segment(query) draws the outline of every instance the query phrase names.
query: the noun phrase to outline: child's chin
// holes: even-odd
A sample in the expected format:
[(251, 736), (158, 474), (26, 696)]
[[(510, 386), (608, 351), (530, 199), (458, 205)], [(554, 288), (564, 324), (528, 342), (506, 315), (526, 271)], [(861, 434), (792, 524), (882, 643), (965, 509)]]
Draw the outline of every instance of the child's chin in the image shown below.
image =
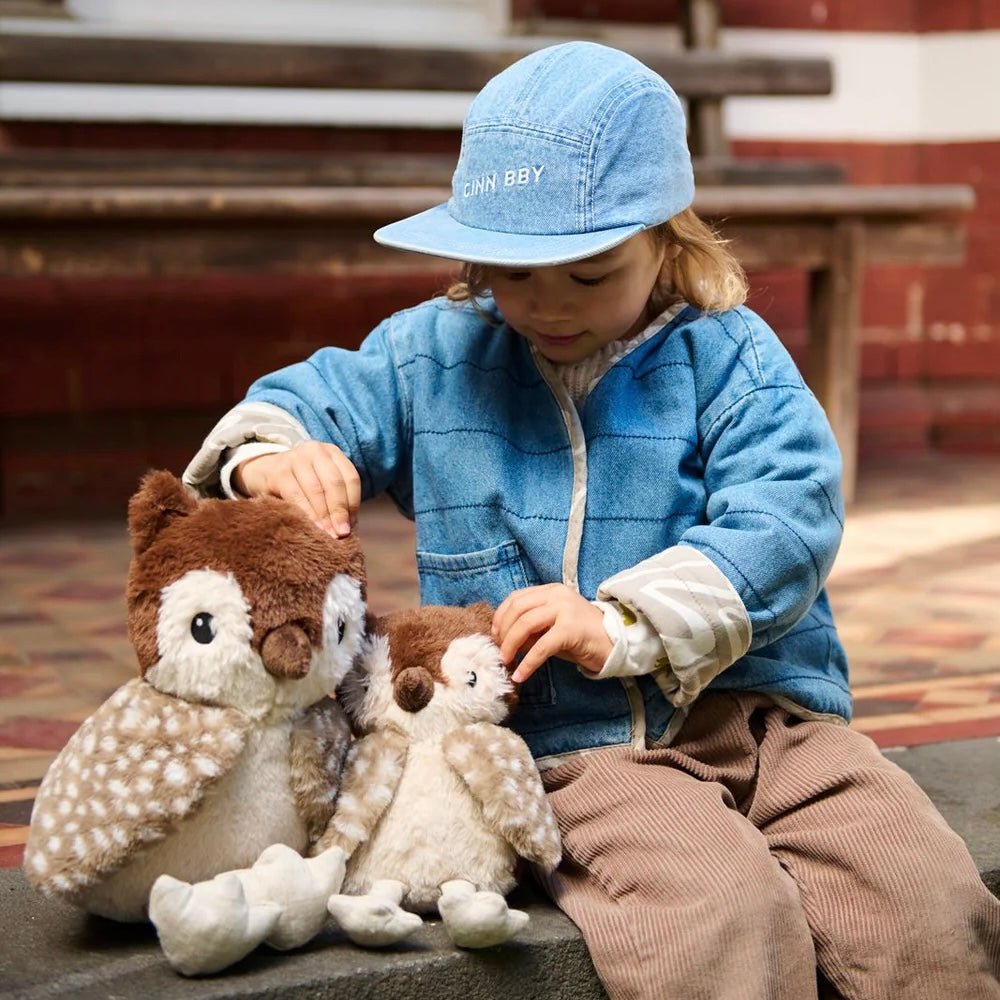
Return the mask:
[(585, 333), (573, 337), (560, 340), (538, 337), (535, 342), (538, 349), (548, 360), (559, 361), (580, 360), (592, 353), (592, 347), (588, 344)]

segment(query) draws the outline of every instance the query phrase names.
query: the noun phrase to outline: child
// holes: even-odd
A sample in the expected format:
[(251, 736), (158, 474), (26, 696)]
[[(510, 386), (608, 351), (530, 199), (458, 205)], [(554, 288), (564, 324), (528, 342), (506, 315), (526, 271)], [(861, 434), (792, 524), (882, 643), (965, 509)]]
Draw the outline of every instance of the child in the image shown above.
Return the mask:
[(200, 490), (286, 496), (337, 535), (349, 532), (361, 500), (385, 490), (415, 523), (421, 594), (426, 603), (494, 602), (496, 639), (523, 688), (515, 724), (537, 758), (564, 838), (564, 861), (545, 888), (581, 929), (612, 998), (815, 998), (817, 965), (842, 996), (860, 999), (1000, 998), (1000, 903), (987, 892), (964, 846), (912, 781), (845, 724), (850, 712), (846, 665), (823, 587), (842, 534), (839, 455), (821, 410), (771, 330), (744, 306), (743, 274), (718, 240), (692, 215), (693, 179), (680, 103), (664, 81), (624, 53), (589, 43), (569, 43), (531, 54), (490, 81), (469, 110), (450, 202), (377, 232), (383, 244), (466, 261), (462, 281), (447, 296), (391, 316), (354, 352), (331, 348), (260, 380), (215, 429), (185, 473)]

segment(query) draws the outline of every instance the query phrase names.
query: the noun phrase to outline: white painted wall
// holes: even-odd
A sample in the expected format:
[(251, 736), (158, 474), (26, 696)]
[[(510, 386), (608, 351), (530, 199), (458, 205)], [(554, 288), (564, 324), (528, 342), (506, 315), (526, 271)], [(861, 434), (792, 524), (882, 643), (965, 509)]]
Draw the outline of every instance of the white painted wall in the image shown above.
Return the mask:
[(375, 39), (431, 42), (450, 37), (465, 39), (505, 32), (509, 21), (507, 0), (314, 0), (65, 0), (66, 7), (86, 26), (102, 31), (207, 37), (358, 41)]
[(914, 34), (753, 30), (724, 31), (721, 46), (731, 52), (826, 57), (833, 63), (834, 94), (823, 98), (731, 98), (725, 105), (726, 132), (733, 138), (905, 142), (944, 142), (1000, 139), (1000, 31), (969, 33)]
[[(727, 133), (737, 139), (889, 142), (1000, 141), (1000, 32), (909, 34), (729, 29), (722, 32), (722, 48), (732, 52), (826, 57), (833, 63), (834, 91), (830, 97), (731, 98), (725, 107)], [(472, 95), (216, 88), (128, 87), (0, 83), (0, 116), (11, 119), (237, 123), (340, 124), (415, 127), (459, 126)], [(355, 22), (352, 40), (443, 41), (471, 46), (504, 32), (482, 29), (487, 20), (497, 23), (498, 0), (443, 0), (415, 5), (407, 0), (365, 0), (365, 23)], [(0, 30), (40, 30), (100, 34), (159, 36), (179, 33), (150, 19), (116, 22), (65, 22), (0, 19)], [(300, 37), (304, 24), (289, 17), (280, 33), (264, 31), (250, 14), (275, 8), (273, 0), (213, 0), (248, 8), (239, 33), (227, 29), (226, 36)], [(673, 49), (679, 45), (676, 29), (601, 26), (597, 36), (611, 44), (658, 43)], [(288, 10), (324, 7), (330, 18), (325, 29), (312, 24), (311, 40), (329, 37), (337, 18), (355, 17), (359, 5), (335, 0), (289, 0)], [(460, 24), (459, 7), (481, 24), (464, 41), (456, 32), (421, 34), (438, 14)], [(161, 0), (129, 0), (129, 9), (167, 7)], [(184, 34), (218, 34), (220, 28), (202, 22), (196, 31), (188, 26)], [(125, 4), (125, 0), (73, 0), (81, 3)], [(516, 44), (538, 44), (538, 39), (517, 38)], [(182, 0), (197, 5), (203, 0)]]

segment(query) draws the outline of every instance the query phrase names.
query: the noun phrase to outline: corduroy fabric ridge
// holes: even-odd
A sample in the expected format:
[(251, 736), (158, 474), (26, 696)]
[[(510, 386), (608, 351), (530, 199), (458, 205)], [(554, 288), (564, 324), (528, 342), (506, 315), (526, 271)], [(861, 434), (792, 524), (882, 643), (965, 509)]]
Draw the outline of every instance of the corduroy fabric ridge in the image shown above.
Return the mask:
[(563, 863), (554, 874), (538, 876), (551, 896), (581, 929), (611, 1000), (806, 1000), (817, 996), (816, 965), (841, 995), (852, 1000), (982, 1000), (1000, 998), (1000, 902), (987, 891), (966, 848), (918, 786), (864, 736), (833, 722), (801, 720), (759, 694), (717, 693), (699, 700), (671, 748), (642, 751), (615, 747), (580, 756), (542, 775), (563, 837)]

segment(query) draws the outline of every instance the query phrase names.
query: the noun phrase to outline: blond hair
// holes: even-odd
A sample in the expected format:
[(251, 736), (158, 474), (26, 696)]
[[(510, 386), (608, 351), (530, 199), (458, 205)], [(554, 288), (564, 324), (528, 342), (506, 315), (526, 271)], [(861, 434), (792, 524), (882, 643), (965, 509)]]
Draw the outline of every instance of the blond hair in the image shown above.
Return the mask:
[[(741, 304), (747, 299), (748, 287), (743, 269), (728, 248), (728, 242), (697, 216), (690, 207), (645, 233), (658, 246), (675, 249), (675, 255), (667, 254), (650, 299), (650, 314), (655, 315), (680, 299), (705, 312), (712, 313), (722, 312)], [(445, 295), (450, 301), (461, 302), (469, 301), (476, 309), (479, 298), (488, 293), (489, 269), (486, 265), (463, 263), (457, 281), (447, 288)]]

